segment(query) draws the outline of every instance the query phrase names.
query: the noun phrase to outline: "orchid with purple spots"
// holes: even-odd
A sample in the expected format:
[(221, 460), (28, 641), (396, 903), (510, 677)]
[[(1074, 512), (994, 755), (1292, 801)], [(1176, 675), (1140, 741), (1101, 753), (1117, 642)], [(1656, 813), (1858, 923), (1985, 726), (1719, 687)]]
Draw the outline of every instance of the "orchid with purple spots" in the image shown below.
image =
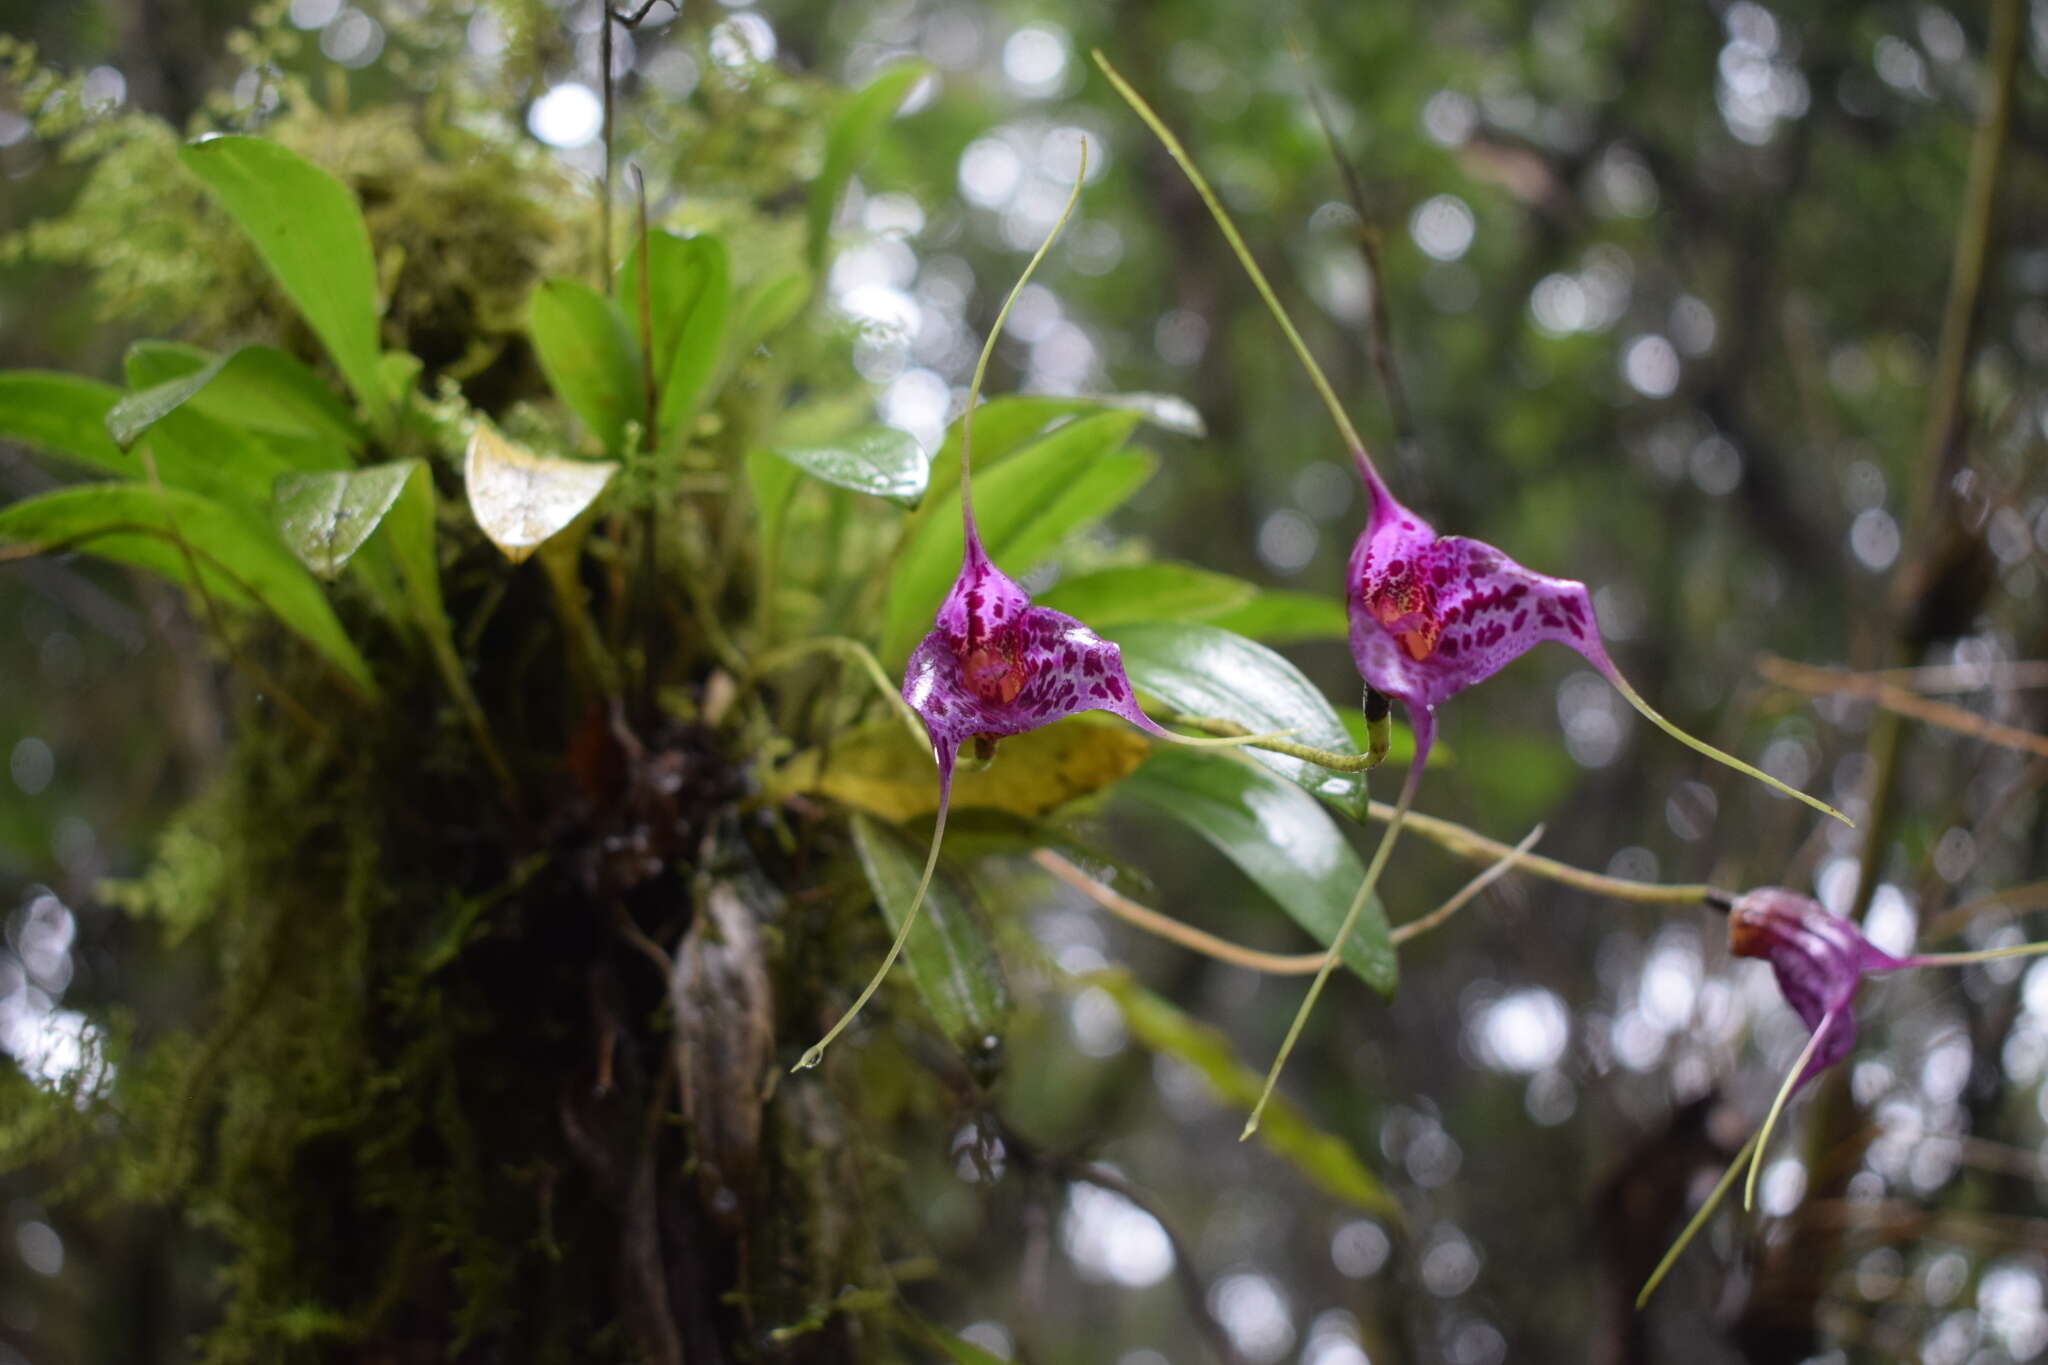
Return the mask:
[(1744, 1207), (1752, 1208), (1763, 1153), (1787, 1102), (1806, 1082), (1848, 1056), (1858, 1036), (1852, 1004), (1865, 976), (1919, 967), (1963, 965), (2048, 952), (2048, 943), (2030, 943), (1978, 951), (1895, 956), (1871, 944), (1854, 923), (1833, 913), (1811, 898), (1783, 888), (1760, 888), (1728, 903), (1730, 953), (1769, 962), (1783, 998), (1810, 1030), (1810, 1037), (1785, 1077), (1760, 1128), (1739, 1151), (1727, 1171), (1646, 1282), (1636, 1301), (1639, 1308), (1650, 1296), (1746, 1167)]
[(1540, 642), (1556, 639), (1578, 651), (1645, 717), (1690, 747), (1850, 824), (1840, 812), (1684, 732), (1651, 707), (1630, 687), (1605, 652), (1584, 584), (1534, 573), (1483, 541), (1439, 536), (1429, 524), (1397, 501), (1379, 477), (1360, 436), (1220, 201), (1181, 144), (1158, 116), (1098, 50), (1095, 62), (1189, 178), (1311, 378), (1357, 463), (1370, 498), (1369, 520), (1355, 545), (1347, 571), (1346, 596), (1351, 652), (1370, 693), (1402, 700), (1415, 736), (1414, 756), (1395, 808), (1352, 906), (1283, 1042), (1243, 1133), (1249, 1138), (1310, 1012), (1369, 899), (1414, 798), (1434, 738), (1436, 705), (1488, 678)]
[(1139, 709), (1118, 648), (1072, 616), (1032, 604), (1024, 590), (990, 560), (978, 532), (972, 505), (970, 446), (973, 414), (994, 344), (1014, 302), (1071, 215), (1086, 173), (1086, 141), (1080, 153), (1081, 170), (1066, 208), (1014, 286), (988, 335), (973, 376), (962, 417), (960, 488), (964, 545), (961, 569), (936, 614), (934, 627), (911, 652), (902, 689), (903, 701), (923, 724), (939, 772), (939, 802), (930, 851), (910, 908), (881, 967), (839, 1021), (797, 1062), (796, 1071), (818, 1065), (826, 1048), (865, 1006), (902, 952), (929, 889), (943, 838), (959, 750), (968, 740), (989, 741), (1020, 734), (1087, 710), (1109, 711), (1159, 739), (1195, 746), (1232, 746), (1279, 739), (1280, 735), (1242, 735), (1216, 739), (1194, 739), (1165, 730)]

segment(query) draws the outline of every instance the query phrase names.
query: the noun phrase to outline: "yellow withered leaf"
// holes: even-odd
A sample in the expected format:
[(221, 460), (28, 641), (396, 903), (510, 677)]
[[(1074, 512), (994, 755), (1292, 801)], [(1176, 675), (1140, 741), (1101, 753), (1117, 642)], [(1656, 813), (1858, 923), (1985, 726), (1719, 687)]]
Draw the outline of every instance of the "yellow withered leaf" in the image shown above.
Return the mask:
[[(980, 770), (964, 762), (954, 778), (953, 808), (981, 807), (1034, 817), (1114, 783), (1135, 769), (1150, 750), (1149, 740), (1124, 726), (1075, 718), (1002, 740), (994, 763)], [(806, 750), (779, 770), (772, 784), (775, 795), (816, 794), (896, 823), (937, 810), (938, 776), (930, 749), (917, 743), (900, 723), (892, 720), (871, 724), (836, 738), (828, 750)]]
[(615, 462), (562, 459), (537, 455), (511, 442), (485, 424), (479, 422), (470, 441), (465, 464), (467, 495), (475, 519), (488, 538), (514, 563), (522, 562), (540, 545), (570, 525), (599, 496), (619, 466)]

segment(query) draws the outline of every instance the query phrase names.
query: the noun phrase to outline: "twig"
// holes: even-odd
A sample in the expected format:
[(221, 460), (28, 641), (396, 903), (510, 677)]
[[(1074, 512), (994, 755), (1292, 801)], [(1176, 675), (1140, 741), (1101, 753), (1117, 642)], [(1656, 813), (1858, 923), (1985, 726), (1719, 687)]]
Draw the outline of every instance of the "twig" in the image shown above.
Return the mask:
[(2036, 881), (1975, 898), (1942, 914), (1928, 924), (1921, 936), (1926, 941), (1936, 941), (1953, 936), (1985, 913), (2002, 909), (2013, 915), (2048, 909), (2048, 881)]
[(1758, 660), (1758, 672), (1775, 685), (1812, 694), (1854, 696), (1869, 699), (1888, 711), (1993, 744), (2042, 757), (2048, 757), (2048, 737), (1996, 722), (1954, 704), (1928, 699), (1877, 676), (1803, 664), (1766, 654)]

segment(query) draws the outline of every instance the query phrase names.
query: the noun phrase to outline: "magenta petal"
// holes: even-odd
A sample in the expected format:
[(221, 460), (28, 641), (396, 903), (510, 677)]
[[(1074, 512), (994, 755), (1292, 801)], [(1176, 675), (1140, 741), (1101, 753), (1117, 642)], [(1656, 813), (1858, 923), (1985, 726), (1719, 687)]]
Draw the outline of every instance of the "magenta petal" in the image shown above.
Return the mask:
[(1557, 641), (1575, 649), (1606, 676), (1615, 673), (1599, 637), (1587, 588), (1577, 581), (1553, 578), (1528, 570), (1488, 544), (1461, 537), (1438, 537), (1428, 523), (1398, 502), (1374, 478), (1372, 520), (1353, 548), (1347, 585), (1351, 649), (1359, 671), (1370, 686), (1413, 707), (1430, 707), (1489, 677), (1540, 642)]
[(1001, 737), (1022, 733), (1085, 710), (1107, 710), (1152, 733), (1165, 733), (1139, 709), (1117, 647), (1068, 614), (1030, 605), (1028, 596), (982, 554), (979, 544), (971, 540), (961, 574), (939, 610), (934, 630), (912, 651), (902, 695), (922, 719), (944, 770), (961, 745), (975, 736)]
[(1796, 1082), (1795, 1087), (1845, 1057), (1854, 1045), (1857, 1030), (1850, 1004), (1864, 975), (1911, 965), (1871, 945), (1854, 924), (1825, 910), (1817, 901), (1782, 888), (1762, 888), (1743, 895), (1730, 912), (1730, 949), (1735, 955), (1768, 960), (1785, 999), (1810, 1030), (1821, 1031), (1825, 1020), (1827, 1032)]

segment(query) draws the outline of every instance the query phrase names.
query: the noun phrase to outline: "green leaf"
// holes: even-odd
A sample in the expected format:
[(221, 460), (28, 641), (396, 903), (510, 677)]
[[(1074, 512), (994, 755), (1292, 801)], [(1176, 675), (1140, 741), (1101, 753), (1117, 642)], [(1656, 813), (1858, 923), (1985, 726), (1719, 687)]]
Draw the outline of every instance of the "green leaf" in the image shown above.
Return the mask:
[[(1007, 987), (986, 926), (967, 886), (942, 865), (935, 871), (918, 924), (913, 929), (902, 953), (916, 987), (942, 1031), (971, 1056), (983, 1051), (985, 1039), (1002, 1035), (1009, 1007)], [(900, 930), (921, 874), (925, 853), (890, 826), (858, 814), (851, 824), (862, 868), (893, 933)]]
[(862, 429), (825, 444), (775, 447), (772, 453), (816, 478), (835, 486), (913, 506), (923, 496), (930, 465), (915, 437), (893, 428), (875, 426)]
[[(1130, 1035), (1148, 1050), (1177, 1058), (1202, 1074), (1222, 1103), (1248, 1113), (1263, 1089), (1263, 1076), (1237, 1060), (1222, 1032), (1191, 1018), (1170, 1003), (1137, 985), (1126, 972), (1098, 971), (1082, 979), (1104, 991), (1117, 1003)], [(1398, 1224), (1403, 1220), (1399, 1204), (1343, 1140), (1312, 1125), (1285, 1096), (1275, 1095), (1268, 1101), (1257, 1136), (1262, 1145), (1294, 1166), (1310, 1183), (1328, 1195)]]
[(311, 370), (283, 351), (268, 346), (246, 346), (224, 356), (210, 356), (202, 350), (163, 343), (140, 343), (130, 351), (128, 370), (135, 391), (121, 399), (107, 417), (107, 430), (124, 449), (130, 447), (158, 421), (185, 406), (218, 422), (287, 439), (284, 450), (339, 446), (349, 451), (362, 449), (367, 437), (346, 406)]
[[(1342, 924), (1364, 876), (1364, 866), (1327, 812), (1303, 790), (1236, 756), (1162, 748), (1116, 789), (1195, 831), (1230, 859), (1325, 949)], [(1375, 895), (1361, 915), (1342, 953), (1345, 965), (1382, 994), (1392, 995), (1397, 980), (1397, 962), (1383, 908)]]
[[(168, 487), (191, 490), (250, 513), (258, 520), (267, 522), (273, 487), (279, 477), (302, 469), (268, 442), (243, 429), (188, 407), (167, 413), (152, 426), (140, 448), (147, 452), (160, 480)], [(347, 454), (337, 446), (316, 445), (295, 447), (293, 455), (314, 457), (329, 465), (347, 465)]]
[(313, 572), (326, 579), (334, 579), (392, 508), (408, 479), (424, 472), (420, 461), (408, 460), (355, 469), (280, 476), (274, 488), (273, 518), (288, 548)]
[(799, 316), (809, 299), (813, 286), (813, 277), (809, 271), (799, 268), (755, 284), (742, 294), (735, 310), (734, 334), (737, 349), (742, 352), (749, 351), (771, 338)]
[(190, 585), (186, 549), (200, 566), (201, 585), (218, 600), (238, 606), (261, 605), (328, 659), (365, 696), (376, 694), (369, 669), (334, 615), (318, 584), (269, 529), (227, 506), (192, 492), (137, 483), (101, 483), (65, 488), (0, 509), (0, 537), (46, 554), (75, 549), (152, 570)]
[(824, 258), (832, 219), (839, 199), (851, 179), (873, 154), (882, 134), (914, 86), (930, 70), (924, 62), (912, 60), (889, 66), (849, 98), (827, 135), (824, 165), (811, 188), (808, 209), (809, 257), (814, 273)]
[(278, 144), (254, 137), (216, 136), (189, 144), (180, 150), (180, 160), (204, 182), (242, 230), (325, 347), (379, 428), (385, 425), (393, 407), (379, 371), (377, 276), (369, 237), (354, 195), (335, 177)]
[[(1325, 697), (1287, 659), (1256, 643), (1206, 623), (1148, 623), (1130, 625), (1116, 632), (1126, 669), (1135, 687), (1184, 713), (1225, 718), (1256, 732), (1294, 731), (1289, 737), (1294, 743), (1350, 755), (1358, 752), (1336, 712)], [(1247, 756), (1348, 813), (1362, 816), (1368, 797), (1363, 773), (1337, 773), (1305, 761), (1259, 749), (1246, 749)]]
[(614, 303), (576, 279), (556, 278), (542, 282), (529, 297), (528, 326), (542, 367), (553, 389), (592, 433), (606, 453), (623, 456), (624, 430), (629, 420), (645, 418), (644, 382), (638, 350)]
[(1075, 616), (1099, 630), (1132, 622), (1211, 619), (1251, 600), (1258, 593), (1253, 583), (1174, 562), (1158, 561), (1107, 569), (1061, 581), (1041, 595), (1036, 603)]
[(69, 374), (26, 370), (0, 372), (0, 436), (84, 467), (121, 478), (134, 478), (142, 472), (140, 462), (116, 446), (107, 433), (106, 416), (121, 397), (121, 391), (111, 385)]
[(515, 564), (524, 560), (549, 539), (566, 528), (598, 498), (618, 468), (616, 463), (542, 457), (510, 442), (480, 421), (470, 441), (465, 464), (466, 493), (475, 519), (488, 538)]
[[(1139, 421), (1134, 413), (1110, 412), (1074, 421), (990, 468), (977, 484), (977, 519), (986, 550), (1000, 566), (1019, 576), (1069, 532), (1114, 508), (1151, 474), (1152, 457), (1117, 450)], [(957, 489), (940, 501), (928, 496), (919, 514), (931, 514), (912, 530), (888, 587), (882, 655), (885, 662), (901, 660), (927, 628), (961, 562), (964, 546)]]
[(1209, 619), (1210, 623), (1239, 634), (1268, 643), (1284, 643), (1348, 639), (1348, 622), (1344, 602), (1336, 596), (1267, 589), (1239, 607)]
[[(986, 767), (963, 766), (955, 775), (952, 808), (984, 807), (1034, 817), (1117, 782), (1135, 769), (1151, 750), (1151, 741), (1124, 724), (1076, 717), (1001, 740), (995, 760)], [(829, 747), (801, 752), (776, 772), (768, 787), (777, 801), (801, 792), (823, 795), (848, 806), (897, 822), (936, 811), (938, 800), (937, 774), (929, 744), (912, 737), (900, 720), (890, 719), (835, 736)]]
[[(653, 375), (659, 387), (657, 449), (668, 450), (695, 412), (722, 353), (732, 292), (728, 256), (724, 243), (711, 235), (684, 239), (666, 232), (653, 232), (647, 242), (654, 266), (647, 279)], [(640, 304), (640, 252), (637, 246), (619, 270), (617, 302), (630, 338), (642, 336)]]

